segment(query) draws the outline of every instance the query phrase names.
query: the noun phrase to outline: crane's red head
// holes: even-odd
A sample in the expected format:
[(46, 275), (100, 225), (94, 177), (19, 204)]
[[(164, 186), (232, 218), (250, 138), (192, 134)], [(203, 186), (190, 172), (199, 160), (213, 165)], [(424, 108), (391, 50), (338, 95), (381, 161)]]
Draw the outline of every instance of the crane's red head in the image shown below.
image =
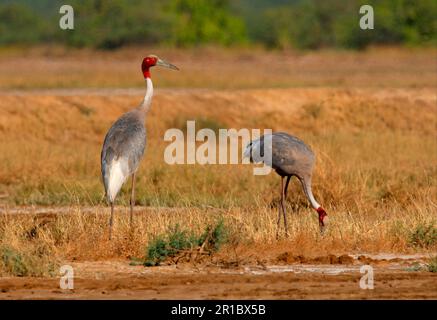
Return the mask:
[(142, 70), (144, 77), (145, 78), (149, 78), (151, 77), (150, 72), (150, 68), (154, 66), (160, 66), (170, 68), (170, 69), (179, 70), (177, 67), (161, 59), (155, 55), (149, 55), (143, 59), (142, 66)]

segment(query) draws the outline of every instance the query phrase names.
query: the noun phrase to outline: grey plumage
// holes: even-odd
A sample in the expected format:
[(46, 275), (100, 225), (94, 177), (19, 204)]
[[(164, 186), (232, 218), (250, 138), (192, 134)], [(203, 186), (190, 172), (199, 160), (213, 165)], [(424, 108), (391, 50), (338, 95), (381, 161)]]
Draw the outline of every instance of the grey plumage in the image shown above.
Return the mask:
[[(271, 166), (281, 177), (281, 206), (278, 218), (278, 228), (281, 215), (281, 208), (284, 219), (284, 226), (287, 233), (287, 226), (284, 202), (287, 192), (289, 182), (292, 176), (296, 176), (300, 181), (304, 191), (313, 208), (319, 213), (319, 224), (322, 231), (326, 223), (325, 218), (327, 215), (324, 209), (318, 204), (313, 195), (311, 185), (312, 174), (315, 162), (315, 156), (311, 148), (298, 138), (287, 133), (283, 132), (271, 133), (273, 134), (264, 135), (248, 144), (245, 151), (244, 155), (250, 158), (251, 162), (260, 162), (264, 157), (264, 153), (271, 151), (271, 159), (264, 159), (265, 164)], [(287, 180), (284, 189), (283, 180), (287, 176)]]
[(144, 154), (146, 143), (146, 129), (144, 123), (146, 110), (144, 104), (137, 108), (124, 114), (112, 125), (105, 137), (101, 153), (101, 169), (103, 182), (107, 199), (111, 206), (111, 214), (109, 224), (109, 240), (112, 236), (112, 230), (115, 199), (122, 186), (130, 175), (132, 179), (130, 206), (130, 222), (132, 227), (133, 219), (133, 208), (135, 204), (135, 174), (142, 158)]
[(266, 164), (270, 166), (281, 176), (285, 176), (294, 175), (300, 177), (313, 173), (312, 172), (315, 160), (315, 156), (310, 147), (306, 145), (303, 141), (296, 137), (284, 132), (279, 132), (269, 135), (262, 136), (259, 138), (249, 143), (246, 150), (250, 149), (250, 152), (246, 152), (246, 155), (251, 155), (251, 161), (256, 163), (264, 156), (265, 148), (271, 148), (271, 152), (272, 156), (271, 161), (267, 159)]
[(140, 110), (136, 109), (126, 113), (117, 120), (110, 128), (105, 138), (101, 154), (101, 164), (102, 176), (108, 201), (112, 203), (115, 199), (116, 193), (113, 199), (109, 192), (109, 187), (110, 167), (113, 162), (122, 159), (126, 159), (127, 165), (123, 170), (123, 174), (127, 177), (135, 173), (144, 154), (146, 143), (146, 129), (144, 125), (144, 117)]

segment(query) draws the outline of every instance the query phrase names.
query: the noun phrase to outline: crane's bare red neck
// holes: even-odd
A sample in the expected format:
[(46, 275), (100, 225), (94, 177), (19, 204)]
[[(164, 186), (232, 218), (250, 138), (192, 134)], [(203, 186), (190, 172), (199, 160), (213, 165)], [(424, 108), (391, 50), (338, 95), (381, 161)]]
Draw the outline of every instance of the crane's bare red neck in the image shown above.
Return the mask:
[(143, 59), (142, 66), (142, 71), (145, 79), (147, 78), (151, 78), (150, 68), (156, 65), (157, 61), (157, 58), (153, 57), (147, 57)]

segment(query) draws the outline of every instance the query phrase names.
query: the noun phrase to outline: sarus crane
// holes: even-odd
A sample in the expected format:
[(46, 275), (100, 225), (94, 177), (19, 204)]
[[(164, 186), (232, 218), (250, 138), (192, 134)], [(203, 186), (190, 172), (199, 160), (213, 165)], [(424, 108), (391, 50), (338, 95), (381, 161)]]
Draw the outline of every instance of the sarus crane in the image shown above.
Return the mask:
[(145, 150), (146, 144), (146, 130), (145, 125), (146, 115), (150, 108), (152, 102), (153, 92), (153, 84), (151, 78), (150, 68), (154, 66), (160, 66), (176, 70), (178, 70), (177, 67), (161, 59), (155, 55), (149, 55), (142, 60), (142, 70), (147, 88), (143, 102), (136, 108), (122, 115), (110, 128), (105, 137), (101, 153), (101, 171), (107, 200), (110, 204), (111, 208), (111, 213), (109, 223), (109, 240), (112, 236), (112, 232), (114, 211), (114, 204), (116, 197), (122, 186), (130, 175), (132, 179), (130, 205), (130, 221), (131, 227), (133, 222), (133, 211), (135, 203), (135, 175)]
[[(312, 174), (315, 161), (315, 156), (311, 148), (300, 139), (285, 132), (277, 132), (264, 135), (248, 144), (244, 152), (244, 156), (250, 159), (250, 161), (255, 163), (260, 162), (265, 153), (270, 151), (264, 148), (271, 148), (271, 160), (267, 159), (264, 163), (274, 169), (281, 178), (281, 200), (277, 223), (277, 239), (279, 235), (279, 231), (281, 215), (281, 210), (284, 220), (284, 226), (286, 234), (288, 237), (286, 212), (284, 203), (287, 193), (289, 183), (292, 176), (296, 176), (301, 183), (305, 194), (312, 206), (317, 211), (320, 230), (323, 234), (327, 221), (327, 213), (315, 199), (313, 195), (311, 186)], [(284, 178), (287, 178), (284, 189)]]

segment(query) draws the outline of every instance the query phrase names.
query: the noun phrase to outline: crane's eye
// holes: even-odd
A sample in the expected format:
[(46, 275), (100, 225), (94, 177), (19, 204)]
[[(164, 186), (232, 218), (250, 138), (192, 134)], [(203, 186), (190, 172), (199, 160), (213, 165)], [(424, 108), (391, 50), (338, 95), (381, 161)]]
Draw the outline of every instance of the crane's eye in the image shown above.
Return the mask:
[(148, 57), (147, 60), (148, 65), (151, 66), (155, 66), (157, 61), (157, 58), (153, 57)]

